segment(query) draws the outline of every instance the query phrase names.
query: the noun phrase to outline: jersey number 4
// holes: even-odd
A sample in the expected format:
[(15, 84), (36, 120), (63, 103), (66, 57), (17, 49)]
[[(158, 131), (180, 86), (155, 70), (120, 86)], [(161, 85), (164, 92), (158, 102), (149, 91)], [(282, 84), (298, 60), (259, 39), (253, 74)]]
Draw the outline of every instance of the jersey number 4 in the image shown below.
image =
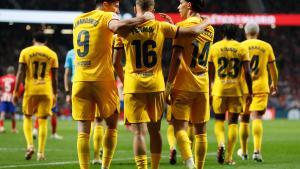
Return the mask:
[[(156, 42), (152, 40), (146, 40), (142, 45), (141, 40), (136, 40), (132, 41), (131, 45), (135, 46), (136, 52), (136, 68), (142, 68), (142, 66), (148, 67), (146, 68), (151, 68), (156, 65), (157, 61), (157, 55), (155, 51), (153, 50), (149, 50), (149, 47), (153, 48), (152, 49), (156, 48)], [(142, 64), (143, 62), (143, 65)]]
[(258, 55), (254, 55), (251, 60), (250, 64), (252, 71), (253, 74), (254, 72), (254, 75), (257, 75), (259, 71), (258, 64), (259, 66), (259, 56)]

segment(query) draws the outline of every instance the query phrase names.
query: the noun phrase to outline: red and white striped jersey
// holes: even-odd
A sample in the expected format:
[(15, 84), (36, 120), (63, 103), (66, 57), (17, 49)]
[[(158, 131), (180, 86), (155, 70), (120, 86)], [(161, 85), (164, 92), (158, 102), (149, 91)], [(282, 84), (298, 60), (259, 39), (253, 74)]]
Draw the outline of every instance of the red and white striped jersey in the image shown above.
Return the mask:
[(8, 74), (8, 75), (3, 76), (0, 78), (0, 82), (1, 94), (2, 92), (1, 96), (1, 100), (2, 102), (5, 101), (10, 102), (12, 101), (13, 93), (15, 85), (16, 80), (16, 76)]

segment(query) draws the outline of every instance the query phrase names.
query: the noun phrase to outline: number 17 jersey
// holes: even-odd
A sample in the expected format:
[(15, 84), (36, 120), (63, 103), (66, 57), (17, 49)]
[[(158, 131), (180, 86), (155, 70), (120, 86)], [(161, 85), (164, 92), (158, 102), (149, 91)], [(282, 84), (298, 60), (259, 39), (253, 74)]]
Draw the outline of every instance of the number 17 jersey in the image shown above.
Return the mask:
[(123, 38), (123, 42), (126, 55), (125, 75), (124, 84), (124, 93), (142, 93), (159, 92), (165, 90), (164, 80), (161, 63), (162, 59), (162, 54), (164, 39), (167, 38), (175, 38), (177, 31), (177, 27), (168, 23), (152, 20), (150, 20), (138, 26), (131, 31), (127, 36)]
[(58, 61), (56, 53), (47, 47), (45, 46), (32, 46), (22, 50), (20, 55), (19, 62), (19, 63), (24, 64), (25, 64), (27, 69), (26, 68), (25, 89), (25, 95), (52, 95), (52, 89), (51, 72), (51, 68), (58, 68)]

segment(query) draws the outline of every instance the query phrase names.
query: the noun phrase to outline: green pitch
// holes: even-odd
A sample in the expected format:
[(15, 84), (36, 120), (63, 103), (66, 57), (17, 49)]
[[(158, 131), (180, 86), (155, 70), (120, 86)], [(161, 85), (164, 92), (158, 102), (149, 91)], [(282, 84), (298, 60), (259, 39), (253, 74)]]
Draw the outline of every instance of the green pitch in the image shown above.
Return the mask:
[[(250, 169), (300, 169), (300, 121), (274, 120), (276, 121), (264, 121), (264, 128), (263, 153), (264, 163), (258, 163), (251, 160), (246, 161), (241, 161), (235, 154), (236, 166), (222, 166), (216, 163), (216, 141), (213, 132), (213, 121), (210, 122), (208, 128), (208, 137), (209, 145), (205, 169), (227, 168)], [(6, 121), (5, 123), (7, 132), (4, 134), (0, 134), (0, 169), (6, 168), (19, 169), (70, 169), (79, 168), (77, 161), (76, 148), (76, 122), (72, 121), (59, 121), (58, 132), (65, 138), (62, 140), (52, 140), (49, 133), (46, 148), (46, 161), (38, 162), (36, 160), (36, 153), (31, 161), (24, 160), (25, 142), (22, 129), (21, 130), (22, 122), (18, 121), (19, 134), (11, 134), (10, 129), (11, 121)], [(118, 144), (112, 164), (111, 169), (135, 169), (132, 150), (132, 134), (126, 130), (124, 126), (120, 124), (119, 129), (119, 135)], [(180, 157), (177, 158), (177, 164), (173, 166), (169, 164), (168, 157), (169, 150), (166, 138), (166, 134), (167, 122), (162, 122), (163, 147), (163, 151), (160, 169), (175, 169), (184, 168)], [(251, 136), (249, 147), (250, 157), (251, 158), (253, 149)], [(90, 169), (99, 169), (100, 166), (91, 165)], [(50, 125), (47, 132), (50, 133)], [(35, 139), (35, 144), (37, 148), (37, 142)]]

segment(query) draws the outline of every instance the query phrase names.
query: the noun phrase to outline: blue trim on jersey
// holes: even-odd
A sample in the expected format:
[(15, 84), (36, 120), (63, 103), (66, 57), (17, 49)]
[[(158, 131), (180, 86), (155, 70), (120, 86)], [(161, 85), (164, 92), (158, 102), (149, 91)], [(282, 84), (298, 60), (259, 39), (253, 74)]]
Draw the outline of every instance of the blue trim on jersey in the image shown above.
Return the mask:
[(67, 53), (64, 67), (67, 68), (71, 69), (71, 81), (73, 81), (74, 74), (75, 68), (74, 64), (75, 54), (74, 49), (71, 50), (67, 52), (69, 53)]

